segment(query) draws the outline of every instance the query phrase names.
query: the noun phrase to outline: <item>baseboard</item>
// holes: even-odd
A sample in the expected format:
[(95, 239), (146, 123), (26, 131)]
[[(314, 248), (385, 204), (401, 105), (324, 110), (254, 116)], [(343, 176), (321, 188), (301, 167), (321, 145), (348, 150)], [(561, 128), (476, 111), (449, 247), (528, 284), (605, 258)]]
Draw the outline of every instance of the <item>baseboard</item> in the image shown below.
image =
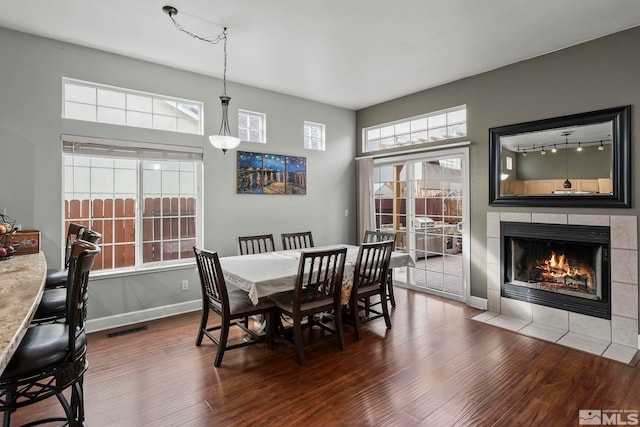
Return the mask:
[(487, 300), (486, 298), (482, 298), (471, 296), (469, 298), (468, 305), (474, 308), (480, 309), (483, 310), (487, 310), (488, 305)]
[(121, 327), (185, 313), (196, 311), (201, 309), (202, 299), (190, 301), (138, 311), (125, 313), (101, 318), (87, 320), (85, 324), (85, 328), (88, 333)]

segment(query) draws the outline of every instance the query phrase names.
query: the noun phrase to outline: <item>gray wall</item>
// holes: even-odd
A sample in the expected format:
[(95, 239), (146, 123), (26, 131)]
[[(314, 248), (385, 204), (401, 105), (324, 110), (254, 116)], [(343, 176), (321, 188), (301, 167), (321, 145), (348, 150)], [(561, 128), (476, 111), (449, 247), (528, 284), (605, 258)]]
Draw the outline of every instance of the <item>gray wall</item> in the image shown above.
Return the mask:
[[(271, 233), (279, 239), (280, 232), (311, 230), (317, 245), (355, 242), (355, 112), (294, 97), (229, 82), (227, 91), (231, 97), (230, 122), (235, 127), (238, 108), (267, 113), (267, 145), (243, 142), (238, 149), (307, 157), (308, 184), (306, 196), (254, 195), (235, 195), (235, 150), (224, 154), (209, 145), (206, 137), (61, 119), (61, 78), (67, 77), (166, 95), (202, 101), (205, 105), (205, 135), (217, 133), (220, 122), (220, 105), (218, 97), (222, 92), (222, 80), (0, 28), (0, 170), (3, 176), (0, 188), (0, 213), (4, 207), (23, 227), (41, 229), (43, 251), (51, 268), (61, 265), (63, 228), (61, 135), (68, 134), (137, 141), (204, 147), (204, 246), (226, 255), (237, 254), (237, 235)], [(129, 275), (91, 281), (89, 315), (93, 319), (199, 299), (195, 267), (184, 269)], [(327, 151), (304, 150), (302, 146), (304, 120), (326, 124)], [(190, 291), (180, 292), (181, 279), (189, 279)]]
[(611, 145), (607, 145), (603, 151), (598, 151), (597, 146), (587, 147), (581, 152), (576, 152), (574, 148), (567, 150), (559, 150), (555, 154), (548, 150), (546, 155), (542, 155), (538, 152), (530, 153), (524, 158), (521, 153), (514, 156), (514, 164), (517, 164), (517, 171), (514, 175), (517, 180), (526, 180), (565, 179), (567, 175), (571, 179), (588, 179), (607, 178), (611, 177), (612, 152)]
[[(362, 154), (361, 129), (370, 126), (463, 104), (467, 104), (468, 136), (459, 140), (470, 140), (470, 171), (471, 295), (486, 298), (486, 212), (501, 209), (488, 207), (488, 128), (632, 104), (632, 160), (637, 156), (635, 141), (640, 129), (640, 117), (635, 105), (640, 98), (640, 56), (637, 51), (640, 44), (640, 28), (635, 28), (586, 43), (400, 98), (358, 111), (356, 117), (357, 155)], [(583, 208), (503, 208), (510, 211), (557, 212), (611, 214), (611, 209)], [(616, 211), (621, 215), (638, 215), (637, 201), (640, 191), (637, 172), (632, 171), (633, 208)]]

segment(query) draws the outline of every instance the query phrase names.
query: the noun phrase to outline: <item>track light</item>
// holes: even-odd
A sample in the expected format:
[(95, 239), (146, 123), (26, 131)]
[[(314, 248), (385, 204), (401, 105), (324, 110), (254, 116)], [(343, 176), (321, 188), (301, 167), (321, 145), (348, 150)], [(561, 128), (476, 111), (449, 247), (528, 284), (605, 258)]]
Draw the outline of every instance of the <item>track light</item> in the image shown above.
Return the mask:
[(601, 139), (600, 144), (597, 149), (599, 151), (603, 151), (604, 149), (603, 142)]
[(545, 155), (547, 154), (544, 148), (544, 146), (543, 146), (541, 151), (541, 155)]
[(557, 148), (555, 143), (554, 145), (551, 151), (553, 152), (551, 153), (555, 153), (557, 152)]
[(580, 152), (583, 151), (582, 146), (581, 148), (581, 144), (579, 141), (576, 151)]

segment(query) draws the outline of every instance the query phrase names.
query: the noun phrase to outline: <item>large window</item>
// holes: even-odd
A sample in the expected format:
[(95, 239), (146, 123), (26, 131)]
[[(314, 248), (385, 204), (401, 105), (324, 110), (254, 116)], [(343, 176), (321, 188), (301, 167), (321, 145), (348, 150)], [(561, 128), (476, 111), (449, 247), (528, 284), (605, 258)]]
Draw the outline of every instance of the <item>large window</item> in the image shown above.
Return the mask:
[(363, 129), (363, 152), (370, 152), (403, 146), (427, 143), (466, 136), (466, 105), (449, 109), (391, 123), (371, 127)]
[(63, 118), (112, 124), (203, 135), (202, 110), (203, 106), (201, 102), (186, 100), (83, 81), (63, 78), (63, 105), (62, 114)]
[(64, 157), (65, 219), (65, 231), (71, 222), (84, 224), (102, 234), (100, 245), (102, 250), (94, 265), (94, 270), (112, 271), (121, 270), (132, 270), (190, 262), (193, 257), (193, 246), (199, 243), (201, 216), (200, 194), (202, 171), (202, 149), (181, 147), (170, 147), (139, 143), (124, 145), (118, 142), (102, 141), (77, 141), (67, 137), (63, 144)]
[(238, 110), (238, 137), (243, 141), (261, 143), (266, 143), (266, 115), (262, 113), (252, 112), (244, 110)]
[(304, 149), (310, 149), (324, 151), (325, 149), (325, 125), (323, 124), (304, 121)]

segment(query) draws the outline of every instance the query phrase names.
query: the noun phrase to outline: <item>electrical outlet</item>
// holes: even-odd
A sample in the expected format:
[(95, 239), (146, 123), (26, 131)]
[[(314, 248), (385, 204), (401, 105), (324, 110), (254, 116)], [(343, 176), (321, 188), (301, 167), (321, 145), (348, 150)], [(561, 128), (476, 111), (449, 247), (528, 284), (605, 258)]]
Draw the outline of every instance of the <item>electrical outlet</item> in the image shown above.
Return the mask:
[(183, 292), (189, 289), (189, 285), (188, 280), (182, 280), (181, 288)]

